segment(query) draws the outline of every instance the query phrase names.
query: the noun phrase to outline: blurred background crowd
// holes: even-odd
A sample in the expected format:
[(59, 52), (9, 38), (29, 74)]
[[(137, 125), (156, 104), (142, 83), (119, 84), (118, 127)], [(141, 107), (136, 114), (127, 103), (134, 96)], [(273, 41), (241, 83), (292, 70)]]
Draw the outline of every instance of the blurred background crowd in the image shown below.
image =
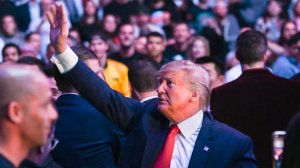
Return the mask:
[[(289, 41), (300, 29), (300, 3), (296, 0), (202, 0), (114, 0), (63, 0), (64, 5), (68, 12), (70, 28), (69, 42), (70, 46), (81, 44), (95, 51), (107, 53), (107, 57), (128, 65), (130, 58), (146, 55), (154, 60), (160, 65), (173, 60), (189, 59), (193, 61), (200, 57), (209, 56), (216, 59), (222, 67), (219, 73), (225, 76), (224, 82), (231, 81), (239, 76), (241, 72), (239, 63), (235, 57), (235, 41), (240, 32), (252, 28), (262, 32), (267, 36), (269, 48), (267, 66), (273, 70), (274, 74), (289, 79), (299, 72), (299, 48), (297, 44), (300, 34), (293, 41)], [(14, 61), (23, 56), (30, 56), (38, 58), (45, 63), (49, 63), (49, 59), (53, 54), (53, 50), (49, 44), (49, 24), (46, 20), (45, 14), (49, 7), (56, 0), (0, 0), (0, 7), (1, 28), (0, 37), (0, 47), (2, 51), (0, 59), (3, 62)], [(163, 41), (159, 44), (148, 44), (147, 35), (151, 32), (158, 32), (162, 37)], [(100, 48), (96, 45), (92, 46), (92, 36), (101, 34), (101, 38), (106, 44), (108, 48)]]

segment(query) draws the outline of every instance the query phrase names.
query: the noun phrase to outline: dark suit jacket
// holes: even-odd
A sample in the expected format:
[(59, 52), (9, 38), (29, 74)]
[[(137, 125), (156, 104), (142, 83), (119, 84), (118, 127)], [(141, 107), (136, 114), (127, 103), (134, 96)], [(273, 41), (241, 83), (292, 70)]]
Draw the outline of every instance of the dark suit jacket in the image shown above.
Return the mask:
[(299, 168), (300, 166), (300, 112), (298, 112), (291, 120), (289, 123), (287, 130), (287, 133), (285, 139), (285, 143), (283, 157), (282, 164), (282, 168)]
[[(79, 61), (74, 68), (65, 74), (66, 76), (80, 93), (89, 101), (99, 109), (111, 120), (124, 130), (129, 133), (124, 149), (121, 153), (120, 159), (118, 165), (120, 167), (137, 168), (144, 167), (142, 168), (152, 167), (159, 152), (166, 138), (169, 127), (169, 120), (157, 110), (157, 98), (141, 103), (137, 101), (123, 96), (119, 93), (109, 88), (109, 86), (90, 70), (80, 61)], [(189, 167), (205, 168), (248, 167), (256, 167), (255, 158), (252, 151), (252, 144), (250, 138), (231, 128), (214, 120), (208, 113), (205, 113), (201, 130), (196, 141), (189, 165)], [(209, 150), (203, 150), (206, 146)]]
[(66, 94), (59, 97), (56, 102), (57, 109), (59, 114), (59, 118), (56, 124), (55, 137), (60, 141), (52, 153), (54, 160), (64, 168), (71, 167), (85, 167), (89, 168), (102, 167), (100, 168), (109, 167), (115, 167), (119, 154), (121, 141), (124, 139), (124, 134), (104, 116), (86, 101), (86, 100), (79, 96), (74, 94)]
[(211, 107), (212, 113), (216, 119), (229, 125), (248, 135), (252, 138), (254, 145), (254, 151), (258, 162), (258, 166), (264, 168), (271, 168), (272, 148), (272, 142), (271, 135), (273, 131), (280, 130), (285, 130), (288, 122), (292, 115), (296, 113), (298, 104), (300, 103), (300, 85), (287, 79), (281, 78), (271, 74), (268, 70), (262, 69), (257, 69), (255, 70), (248, 70), (242, 73), (242, 75), (237, 79), (213, 90), (211, 96)]

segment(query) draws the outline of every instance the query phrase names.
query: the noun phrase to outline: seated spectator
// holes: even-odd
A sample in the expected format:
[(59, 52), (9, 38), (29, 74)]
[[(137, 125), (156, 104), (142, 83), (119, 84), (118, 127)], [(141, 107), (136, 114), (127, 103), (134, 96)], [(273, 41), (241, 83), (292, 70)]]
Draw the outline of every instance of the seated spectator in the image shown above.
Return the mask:
[(276, 75), (286, 78), (290, 78), (296, 74), (300, 72), (300, 34), (299, 32), (292, 36), (291, 38), (288, 42), (286, 48), (286, 55), (283, 55), (279, 56), (272, 66), (273, 73)]
[(189, 43), (187, 50), (187, 59), (188, 59), (194, 62), (199, 58), (206, 56), (210, 56), (210, 46), (209, 42), (205, 37), (201, 36), (194, 36), (196, 37), (192, 37), (191, 41)]
[(18, 32), (18, 27), (14, 17), (13, 15), (4, 15), (1, 19), (0, 34), (0, 38), (2, 38), (3, 39), (5, 43), (13, 43), (19, 45), (17, 46), (22, 46), (24, 42), (24, 34), (19, 31)]
[(109, 86), (113, 89), (117, 91), (118, 91), (125, 96), (130, 97), (130, 91), (128, 79), (128, 68), (123, 64), (117, 61), (107, 58), (108, 52), (107, 54), (108, 49), (108, 45), (107, 44), (104, 36), (100, 34), (95, 34), (94, 36), (93, 34), (89, 42), (89, 48), (94, 52), (97, 57), (100, 67), (103, 71), (105, 79)]
[(156, 62), (160, 67), (169, 62), (171, 61), (169, 59), (165, 57), (164, 53), (165, 49), (165, 45), (166, 45), (165, 39), (163, 35), (157, 32), (152, 32), (147, 35), (146, 51), (146, 56), (147, 56)]

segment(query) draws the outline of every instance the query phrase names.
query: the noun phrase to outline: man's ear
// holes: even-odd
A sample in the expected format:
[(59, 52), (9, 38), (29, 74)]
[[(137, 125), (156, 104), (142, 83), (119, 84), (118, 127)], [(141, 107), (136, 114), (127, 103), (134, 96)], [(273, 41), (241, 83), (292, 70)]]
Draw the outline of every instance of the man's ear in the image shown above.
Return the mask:
[(23, 115), (23, 113), (24, 107), (18, 102), (14, 101), (9, 103), (8, 108), (7, 116), (9, 120), (10, 121), (14, 123), (20, 123), (22, 121), (24, 113)]
[(195, 92), (193, 92), (190, 98), (190, 102), (194, 102), (198, 100), (199, 100), (199, 95)]

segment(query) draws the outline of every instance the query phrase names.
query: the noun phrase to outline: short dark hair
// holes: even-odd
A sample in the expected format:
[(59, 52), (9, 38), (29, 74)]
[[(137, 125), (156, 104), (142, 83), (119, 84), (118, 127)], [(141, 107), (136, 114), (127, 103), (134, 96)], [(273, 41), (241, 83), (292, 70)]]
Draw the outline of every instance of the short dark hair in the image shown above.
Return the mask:
[(21, 55), (21, 51), (20, 47), (16, 44), (12, 43), (8, 43), (3, 47), (2, 51), (2, 55), (4, 58), (4, 52), (7, 48), (14, 47), (17, 51), (18, 54)]
[(268, 49), (267, 40), (264, 34), (256, 30), (247, 30), (239, 35), (237, 39), (236, 50), (236, 56), (238, 60), (239, 60), (241, 64), (245, 64), (250, 65), (264, 59), (264, 56)]
[(107, 43), (108, 37), (104, 34), (100, 32), (96, 32), (96, 33), (91, 34), (88, 39), (88, 42), (91, 43), (91, 41), (97, 37), (106, 43)]
[(133, 88), (139, 92), (145, 92), (152, 91), (156, 89), (158, 85), (157, 80), (158, 67), (153, 61), (148, 58), (144, 57), (142, 57), (132, 61), (129, 66), (128, 76), (130, 83)]
[(91, 59), (97, 59), (97, 57), (91, 50), (80, 45), (77, 45), (70, 48), (76, 53), (76, 54), (80, 60), (85, 61)]
[(213, 63), (215, 66), (215, 68), (219, 76), (220, 75), (224, 75), (225, 73), (225, 66), (222, 62), (215, 58), (210, 56), (204, 56), (206, 57), (201, 57), (195, 60), (196, 65), (197, 64), (198, 64), (202, 65), (200, 64)]
[(151, 37), (158, 37), (164, 40), (165, 38), (161, 33), (157, 32), (151, 32), (147, 34), (146, 37), (148, 39)]
[(22, 58), (18, 59), (16, 63), (19, 64), (35, 65), (38, 66), (39, 69), (48, 77), (53, 77), (54, 75), (54, 71), (53, 66), (55, 65), (49, 64), (48, 65), (44, 63), (44, 62), (39, 59), (35, 57), (27, 56), (24, 57), (20, 57)]
[[(65, 92), (69, 92), (74, 89), (73, 85), (61, 74), (57, 68), (55, 68), (54, 78), (55, 78), (57, 85), (60, 91)], [(80, 60), (85, 61), (91, 59), (97, 59), (96, 55), (90, 50), (82, 46), (78, 45), (72, 47), (71, 48), (78, 57)]]
[(35, 34), (40, 35), (39, 33), (35, 32), (30, 32), (26, 34), (24, 38), (26, 40), (24, 41), (29, 41), (31, 37), (31, 36)]

